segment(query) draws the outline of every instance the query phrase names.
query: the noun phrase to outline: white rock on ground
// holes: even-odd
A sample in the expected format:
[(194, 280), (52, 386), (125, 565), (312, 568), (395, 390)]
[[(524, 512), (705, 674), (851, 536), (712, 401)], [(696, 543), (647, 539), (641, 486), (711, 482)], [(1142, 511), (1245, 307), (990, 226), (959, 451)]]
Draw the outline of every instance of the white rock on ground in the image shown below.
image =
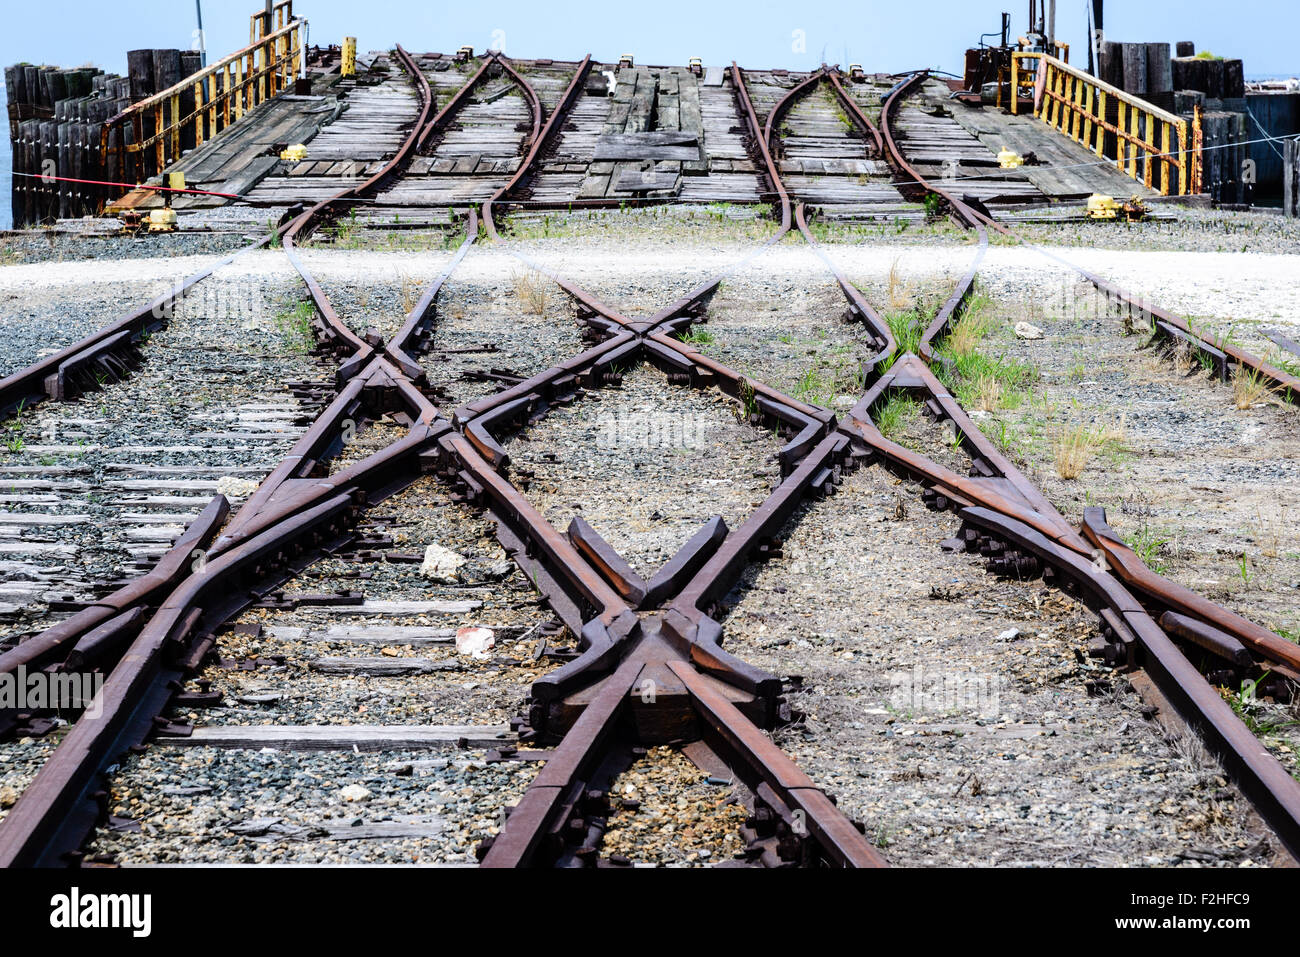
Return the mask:
[(486, 659), (488, 650), (494, 647), (495, 643), (494, 633), (491, 629), (482, 627), (469, 626), (457, 629), (455, 640), (457, 652), (463, 655), (468, 655), (481, 660)]
[(436, 543), (431, 543), (426, 548), (420, 571), (421, 575), (439, 583), (456, 583), (458, 569), (466, 563), (466, 558)]
[(1033, 340), (1042, 339), (1044, 335), (1043, 330), (1026, 321), (1017, 322), (1014, 328), (1015, 333), (1019, 338)]
[(346, 802), (355, 802), (364, 800), (371, 796), (371, 792), (366, 788), (357, 784), (353, 784), (345, 787), (340, 790), (340, 795)]
[(252, 494), (258, 487), (258, 482), (233, 476), (222, 476), (217, 483), (217, 492), (227, 498), (244, 498)]

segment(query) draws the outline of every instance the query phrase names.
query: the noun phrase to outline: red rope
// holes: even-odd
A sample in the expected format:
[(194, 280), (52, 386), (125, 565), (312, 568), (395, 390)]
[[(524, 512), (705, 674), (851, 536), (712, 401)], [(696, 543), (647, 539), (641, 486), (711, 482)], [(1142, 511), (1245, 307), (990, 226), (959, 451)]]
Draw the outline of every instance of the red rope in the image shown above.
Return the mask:
[(48, 180), (86, 184), (113, 186), (129, 189), (141, 189), (166, 192), (206, 195), (232, 199), (244, 199), (243, 195), (193, 189), (183, 189), (141, 184), (135, 184), (81, 179), (17, 172), (12, 175)]

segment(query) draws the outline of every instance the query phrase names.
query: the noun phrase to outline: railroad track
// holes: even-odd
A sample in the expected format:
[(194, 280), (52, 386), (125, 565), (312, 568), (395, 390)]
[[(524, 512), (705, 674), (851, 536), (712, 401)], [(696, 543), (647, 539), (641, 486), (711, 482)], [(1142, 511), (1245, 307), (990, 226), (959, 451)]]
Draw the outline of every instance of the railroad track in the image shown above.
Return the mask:
[[(981, 205), (927, 180), (900, 148), (893, 117), (920, 79), (899, 83), (869, 119), (871, 97), (845, 91), (855, 81), (827, 68), (774, 90), (754, 89), (736, 65), (725, 79), (777, 229), (756, 255), (796, 228), (833, 278), (860, 346), (863, 393), (842, 415), (741, 373), (694, 346), (725, 272), (627, 315), (553, 268), (541, 267), (572, 300), (590, 346), (546, 368), (438, 376), (476, 330), (437, 302), (480, 233), (496, 238), (504, 210), (542, 206), (527, 194), (555, 180), (566, 118), (593, 121), (576, 106), (592, 72), (586, 59), (543, 97), (508, 59), (490, 53), (440, 111), (419, 62), (399, 48), (395, 57), (411, 80), (420, 111), (395, 156), (369, 179), (305, 210), (282, 229), (283, 247), (314, 303), (317, 346), (335, 361), (333, 398), (233, 518), (216, 498), (148, 579), (22, 643), (0, 660), (79, 668), (93, 648), (107, 676), (100, 716), (84, 715), (52, 750), (0, 826), (0, 863), (50, 865), (106, 855), (120, 860), (182, 859), (183, 849), (140, 815), (180, 818), (209, 840), (211, 801), (250, 769), (245, 757), (215, 761), (197, 777), (184, 749), (390, 750), (397, 758), (366, 764), (393, 813), (349, 833), (346, 811), (308, 821), (283, 793), (276, 817), (240, 821), (233, 835), (254, 840), (408, 840), (407, 851), (454, 827), (453, 854), (468, 853), (471, 834), (492, 834), (477, 847), (483, 866), (626, 866), (637, 853), (638, 782), (673, 780), (711, 857), (761, 866), (879, 866), (886, 863), (869, 821), (853, 822), (767, 733), (791, 723), (798, 684), (727, 651), (729, 597), (762, 563), (782, 558), (783, 538), (865, 468), (879, 467), (921, 483), (925, 505), (960, 518), (946, 550), (982, 554), (997, 577), (1043, 581), (1097, 614), (1099, 659), (1135, 675), (1202, 737), (1289, 852), (1300, 852), (1300, 790), (1205, 679), (1260, 679), (1268, 693), (1283, 697), (1300, 674), (1296, 646), (1148, 571), (1093, 509), (1075, 529), (977, 428), (939, 379), (942, 340), (962, 315), (993, 220)], [(475, 117), (511, 118), (498, 103), (524, 107), (514, 172), (464, 167), (466, 196), (412, 204), (452, 215), (465, 238), (393, 334), (359, 331), (341, 317), (300, 246), (314, 231), (378, 197), (420, 192), (411, 171), (422, 158), (445, 163)], [(698, 406), (697, 395), (714, 401), (726, 447), (746, 445), (731, 492), (695, 499), (665, 532), (604, 539), (599, 505), (562, 525), (581, 482), (617, 474), (616, 455), (569, 464), (544, 450), (591, 399)], [(843, 199), (846, 216), (910, 216), (923, 195), (937, 195), (957, 223), (978, 233), (977, 258), (920, 337), (916, 353), (900, 353), (889, 325), (811, 235), (805, 202)], [(885, 439), (873, 415), (894, 394), (912, 394), (953, 436), (949, 465)], [(878, 165), (829, 191), (788, 166), (816, 139), (832, 139), (837, 163), (851, 159), (850, 145), (893, 172), (889, 193)], [(432, 787), (465, 791), (448, 821), (391, 780), (433, 775)], [(429, 546), (452, 542), (470, 570), (431, 578), (412, 572)], [(457, 745), (490, 752), (482, 766), (427, 760), (407, 752)], [(263, 781), (301, 783), (313, 770), (295, 762), (291, 768), (259, 769)], [(671, 70), (638, 70), (632, 90), (672, 88)], [(197, 709), (232, 701), (238, 705), (193, 728)], [(130, 768), (102, 777), (127, 749), (143, 754)], [(468, 656), (448, 647), (491, 638), (496, 646)], [(519, 799), (502, 821), (496, 788)], [(660, 480), (652, 473), (624, 480), (647, 490)], [(838, 103), (845, 133), (826, 136)], [(184, 566), (196, 547), (205, 557), (201, 569)], [(179, 782), (155, 796), (154, 778)], [(489, 518), (501, 551), (485, 543)], [(528, 689), (522, 705), (501, 689)], [(688, 514), (715, 511), (696, 528)]]

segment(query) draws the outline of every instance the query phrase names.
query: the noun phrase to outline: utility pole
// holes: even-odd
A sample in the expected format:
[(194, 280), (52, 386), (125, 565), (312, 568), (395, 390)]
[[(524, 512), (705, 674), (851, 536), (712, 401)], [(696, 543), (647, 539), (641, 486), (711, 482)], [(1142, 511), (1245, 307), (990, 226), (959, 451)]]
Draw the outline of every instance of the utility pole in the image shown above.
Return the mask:
[(1103, 15), (1103, 0), (1091, 0), (1090, 8), (1091, 16), (1091, 30), (1089, 52), (1090, 64), (1095, 63), (1095, 71), (1090, 67), (1090, 71), (1096, 76), (1101, 76), (1100, 54), (1104, 38)]
[(202, 19), (201, 0), (195, 0), (196, 5), (197, 27), (196, 36), (199, 45), (198, 49), (201, 55), (201, 66), (206, 68), (207, 64), (206, 49), (206, 45)]

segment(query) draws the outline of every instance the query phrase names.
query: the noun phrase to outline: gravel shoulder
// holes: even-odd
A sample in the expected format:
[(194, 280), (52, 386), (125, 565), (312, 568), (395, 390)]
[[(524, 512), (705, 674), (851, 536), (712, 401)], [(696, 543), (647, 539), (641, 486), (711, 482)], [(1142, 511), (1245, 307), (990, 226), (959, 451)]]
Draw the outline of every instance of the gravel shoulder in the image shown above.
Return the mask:
[(1121, 680), (1082, 653), (1097, 626), (1090, 612), (1042, 583), (999, 580), (987, 575), (976, 555), (942, 553), (938, 545), (957, 529), (954, 517), (920, 507), (918, 490), (874, 467), (851, 476), (833, 498), (805, 509), (788, 525), (783, 560), (750, 569), (726, 600), (726, 649), (779, 675), (802, 675), (802, 688), (790, 700), (805, 717), (774, 737), (818, 784), (838, 796), (840, 808), (866, 824), (868, 834), (895, 865), (985, 866), (990, 865), (1089, 866), (1141, 863), (1156, 866), (1265, 864), (1273, 850), (1244, 811), (1246, 804), (1192, 739), (1170, 737), (1140, 714), (1140, 701)]

